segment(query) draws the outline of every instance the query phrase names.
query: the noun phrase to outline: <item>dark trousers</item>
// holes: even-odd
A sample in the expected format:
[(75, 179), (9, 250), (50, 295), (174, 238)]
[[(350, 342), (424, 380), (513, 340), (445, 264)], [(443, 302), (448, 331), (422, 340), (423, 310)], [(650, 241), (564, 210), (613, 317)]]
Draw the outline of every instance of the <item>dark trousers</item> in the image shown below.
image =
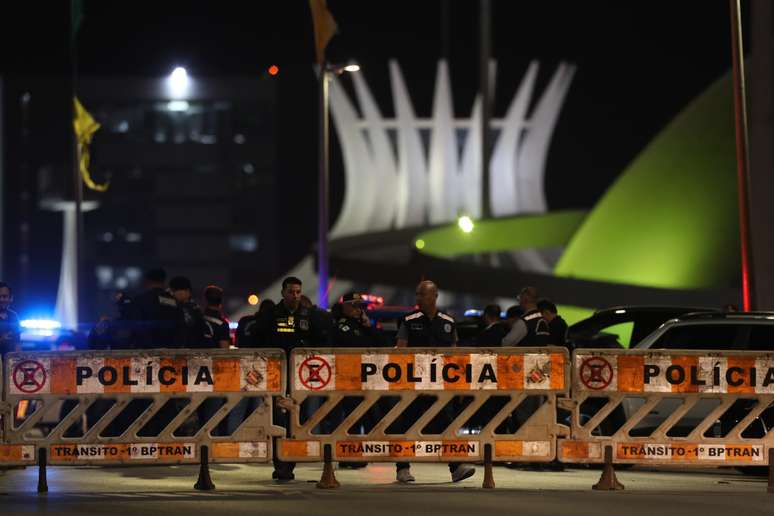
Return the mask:
[[(280, 479), (289, 477), (293, 473), (296, 463), (294, 462), (286, 462), (279, 459), (277, 452), (277, 438), (273, 438), (273, 463), (275, 472)], [(288, 412), (280, 408), (275, 405), (273, 411), (274, 424), (284, 427), (287, 431), (290, 427), (290, 416)]]

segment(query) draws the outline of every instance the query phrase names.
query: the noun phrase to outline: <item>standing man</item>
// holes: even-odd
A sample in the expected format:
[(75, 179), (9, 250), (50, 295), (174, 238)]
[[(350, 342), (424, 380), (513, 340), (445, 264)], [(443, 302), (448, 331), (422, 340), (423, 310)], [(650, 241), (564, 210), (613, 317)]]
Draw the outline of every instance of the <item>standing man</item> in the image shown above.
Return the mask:
[(519, 306), (524, 312), (520, 320), (515, 320), (509, 332), (503, 339), (502, 344), (506, 346), (548, 346), (551, 342), (551, 335), (549, 329), (548, 323), (543, 317), (537, 306), (539, 296), (536, 287), (525, 287), (521, 291), (518, 297)]
[(12, 289), (6, 282), (0, 282), (0, 356), (4, 356), (6, 353), (20, 351), (20, 324), (18, 316), (15, 311), (9, 308), (13, 300)]
[(508, 332), (508, 329), (500, 319), (501, 309), (499, 305), (493, 304), (485, 307), (482, 316), (484, 328), (476, 339), (476, 345), (480, 347), (484, 347), (501, 346), (503, 339)]
[[(344, 295), (339, 303), (335, 305), (333, 311), (336, 315), (334, 324), (330, 334), (330, 346), (335, 347), (381, 347), (382, 343), (378, 331), (374, 328), (365, 312), (365, 304), (359, 293), (350, 292)], [(353, 396), (343, 399), (341, 411), (336, 423), (340, 424), (348, 414), (355, 410), (361, 401)], [(372, 428), (382, 417), (377, 417), (375, 422), (372, 412), (376, 410), (381, 415), (377, 402), (371, 410), (363, 416), (364, 423)], [(366, 467), (368, 462), (339, 462), (339, 469), (358, 469)]]
[(204, 336), (206, 343), (206, 347), (211, 348), (229, 349), (232, 344), (228, 319), (223, 314), (223, 289), (215, 285), (211, 285), (205, 288), (203, 295), (206, 307), (204, 313), (205, 332)]
[(551, 337), (551, 344), (554, 345), (570, 348), (569, 343), (567, 338), (568, 326), (566, 322), (558, 313), (556, 305), (551, 301), (547, 299), (541, 299), (537, 305), (544, 319), (548, 322), (549, 330)]
[[(455, 347), (458, 341), (454, 317), (437, 310), (438, 289), (435, 283), (431, 281), (421, 281), (417, 287), (416, 292), (416, 304), (420, 308), (404, 316), (398, 331), (396, 348), (425, 346), (442, 347)], [(475, 468), (463, 463), (450, 463), (449, 468), (453, 482), (458, 482), (468, 478), (475, 474)], [(415, 480), (410, 471), (410, 463), (396, 463), (398, 482), (405, 483)]]
[[(302, 283), (300, 279), (291, 276), (283, 280), (281, 293), (282, 299), (273, 309), (258, 313), (257, 330), (258, 339), (255, 341), (258, 347), (282, 348), (290, 359), (291, 350), (297, 347), (301, 347), (320, 343), (320, 329), (314, 326), (317, 319), (313, 319), (311, 309), (301, 304), (302, 290)], [(271, 477), (281, 482), (293, 480), (295, 463), (278, 460), (276, 452), (273, 460), (275, 469)], [(287, 412), (275, 407), (274, 420), (281, 426), (289, 427), (289, 417)], [(292, 373), (292, 366), (289, 361), (288, 366)], [(288, 378), (293, 378), (293, 374), (289, 374)]]
[(133, 330), (133, 348), (138, 349), (148, 349), (174, 347), (178, 314), (177, 302), (171, 294), (165, 290), (166, 272), (162, 269), (150, 269), (144, 274), (145, 291), (134, 299), (127, 317), (132, 320)]
[(177, 304), (178, 314), (177, 319), (175, 339), (175, 347), (184, 348), (199, 348), (208, 346), (205, 337), (206, 327), (202, 312), (198, 305), (193, 299), (192, 288), (190, 280), (187, 277), (179, 276), (171, 279), (169, 284), (171, 293)]

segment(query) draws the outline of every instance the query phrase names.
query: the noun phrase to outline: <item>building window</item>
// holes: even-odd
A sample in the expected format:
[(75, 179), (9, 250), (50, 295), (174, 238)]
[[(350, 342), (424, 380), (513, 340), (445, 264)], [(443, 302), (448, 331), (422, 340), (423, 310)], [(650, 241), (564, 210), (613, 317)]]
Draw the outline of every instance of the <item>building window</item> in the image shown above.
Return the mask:
[(238, 252), (255, 252), (258, 248), (258, 242), (256, 236), (251, 234), (237, 234), (229, 236), (229, 242), (230, 250)]

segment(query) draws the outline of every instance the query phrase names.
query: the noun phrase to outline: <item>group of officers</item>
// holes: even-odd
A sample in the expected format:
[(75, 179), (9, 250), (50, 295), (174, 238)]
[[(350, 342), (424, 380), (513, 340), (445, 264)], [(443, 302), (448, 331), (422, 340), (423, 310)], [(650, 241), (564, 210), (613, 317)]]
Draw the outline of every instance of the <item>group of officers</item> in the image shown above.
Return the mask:
[[(455, 318), (437, 308), (438, 286), (431, 281), (421, 281), (416, 289), (416, 309), (402, 316), (394, 343), (387, 343), (366, 314), (366, 305), (360, 294), (353, 292), (345, 294), (330, 312), (314, 307), (303, 294), (302, 281), (294, 276), (283, 279), (280, 302), (263, 301), (257, 313), (240, 319), (236, 333), (236, 348), (281, 348), (288, 354), (296, 347), (323, 345), (346, 347), (455, 347), (459, 341)], [(89, 347), (93, 349), (233, 348), (228, 319), (223, 314), (223, 290), (216, 286), (207, 286), (203, 293), (204, 309), (195, 303), (190, 280), (180, 276), (172, 278), (166, 286), (166, 272), (160, 268), (145, 272), (145, 291), (132, 299), (122, 293), (116, 296), (118, 318), (103, 317), (89, 334)], [(483, 313), (484, 328), (475, 339), (475, 344), (481, 347), (566, 345), (566, 325), (550, 301), (540, 299), (535, 287), (526, 287), (519, 293), (518, 305), (508, 308), (503, 321), (498, 305), (487, 306)], [(294, 464), (281, 461), (275, 455), (273, 478), (279, 481), (293, 480)], [(475, 469), (467, 464), (450, 463), (452, 481), (458, 482), (474, 475)], [(0, 319), (16, 316), (8, 309), (11, 299), (10, 287), (2, 283), (0, 287)], [(414, 482), (409, 463), (398, 463), (396, 477), (399, 482)], [(288, 425), (288, 414), (278, 408), (275, 413), (275, 422)]]

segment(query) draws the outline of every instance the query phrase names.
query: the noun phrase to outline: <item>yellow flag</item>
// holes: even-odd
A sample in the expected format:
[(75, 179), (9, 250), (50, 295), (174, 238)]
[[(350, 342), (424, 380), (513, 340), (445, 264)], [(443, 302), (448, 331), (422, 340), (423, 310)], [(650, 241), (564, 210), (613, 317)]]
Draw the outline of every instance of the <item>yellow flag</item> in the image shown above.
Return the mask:
[(309, 0), (313, 21), (315, 37), (315, 45), (317, 60), (318, 64), (322, 66), (325, 61), (325, 49), (337, 30), (337, 25), (332, 15), (328, 9), (326, 0)]
[(89, 147), (93, 135), (101, 126), (82, 105), (77, 97), (73, 97), (75, 111), (73, 121), (74, 130), (77, 138), (79, 159), (79, 170), (83, 180), (87, 187), (98, 192), (105, 192), (109, 187), (109, 181), (102, 184), (95, 183), (92, 179), (89, 170), (90, 154)]

